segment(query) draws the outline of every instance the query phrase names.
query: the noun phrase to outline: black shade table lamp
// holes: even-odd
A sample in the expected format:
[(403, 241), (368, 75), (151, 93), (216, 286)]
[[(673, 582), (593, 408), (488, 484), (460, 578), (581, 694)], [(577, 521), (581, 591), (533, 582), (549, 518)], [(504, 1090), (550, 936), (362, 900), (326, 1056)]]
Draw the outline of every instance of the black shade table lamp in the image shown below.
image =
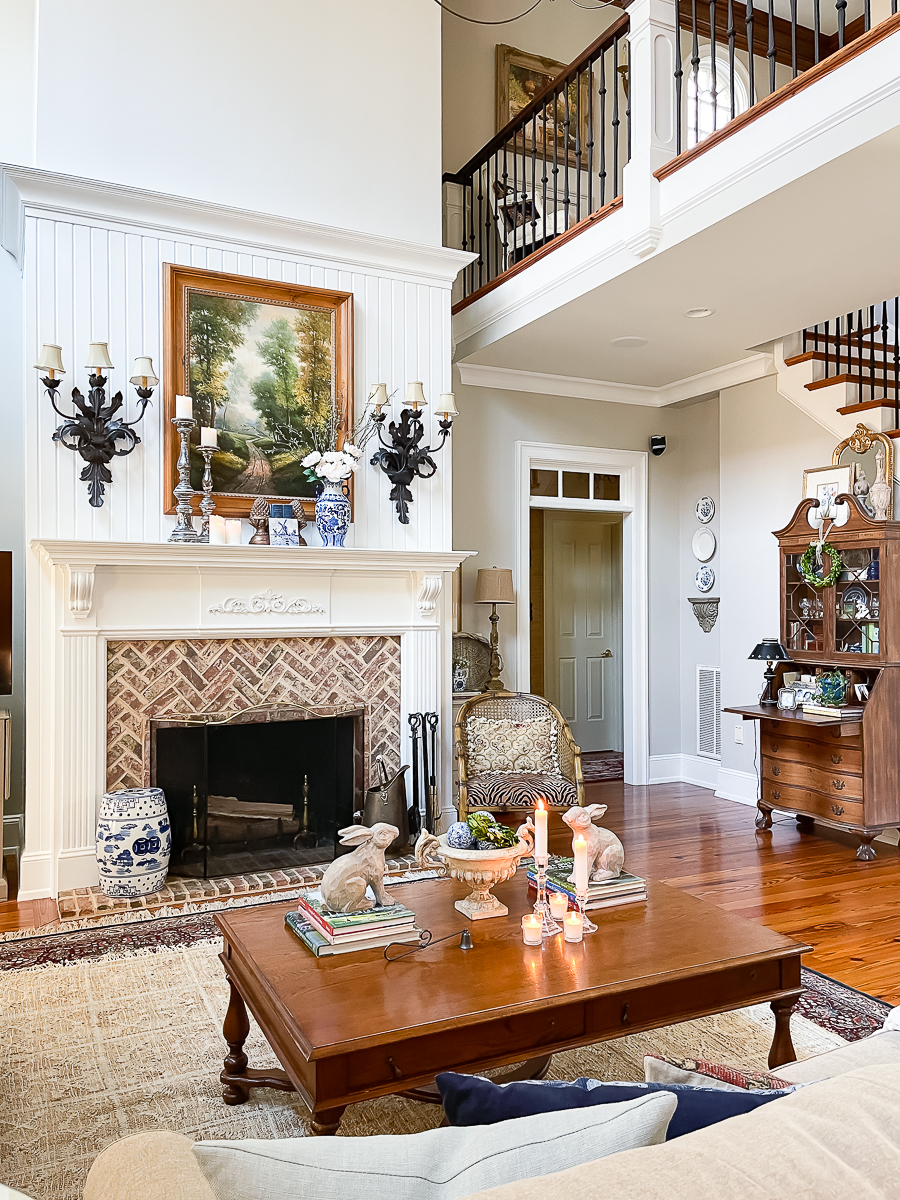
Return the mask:
[(776, 675), (773, 664), (777, 662), (787, 662), (792, 660), (787, 651), (776, 638), (765, 638), (757, 645), (748, 657), (751, 660), (767, 661), (767, 668), (764, 674), (765, 686), (759, 701), (760, 706), (773, 706), (777, 705), (777, 700), (772, 694), (772, 685)]

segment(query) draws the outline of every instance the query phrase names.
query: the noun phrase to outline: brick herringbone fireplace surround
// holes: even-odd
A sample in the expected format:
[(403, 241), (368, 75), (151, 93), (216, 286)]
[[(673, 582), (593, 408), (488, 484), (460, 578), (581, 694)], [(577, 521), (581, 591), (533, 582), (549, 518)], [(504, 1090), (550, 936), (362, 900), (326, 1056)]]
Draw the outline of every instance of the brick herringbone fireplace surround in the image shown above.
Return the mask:
[(263, 704), (299, 703), (314, 708), (322, 716), (330, 715), (329, 709), (364, 708), (365, 780), (368, 787), (370, 760), (383, 753), (389, 767), (397, 766), (400, 740), (400, 638), (384, 636), (347, 636), (343, 637), (302, 637), (109, 641), (107, 651), (107, 786), (109, 790), (150, 785), (150, 719), (214, 712), (222, 714)]

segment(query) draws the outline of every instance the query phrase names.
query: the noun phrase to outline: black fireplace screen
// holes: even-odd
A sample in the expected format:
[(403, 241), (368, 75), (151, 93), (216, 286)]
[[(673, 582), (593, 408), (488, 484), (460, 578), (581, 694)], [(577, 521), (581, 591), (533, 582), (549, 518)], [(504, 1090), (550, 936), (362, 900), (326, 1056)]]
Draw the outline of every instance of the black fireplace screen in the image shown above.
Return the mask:
[(218, 724), (165, 720), (151, 721), (151, 778), (166, 794), (173, 840), (170, 874), (199, 877), (237, 875), (327, 861), (347, 849), (337, 845), (337, 830), (351, 823), (354, 811), (362, 807), (362, 713), (301, 719), (266, 719)]

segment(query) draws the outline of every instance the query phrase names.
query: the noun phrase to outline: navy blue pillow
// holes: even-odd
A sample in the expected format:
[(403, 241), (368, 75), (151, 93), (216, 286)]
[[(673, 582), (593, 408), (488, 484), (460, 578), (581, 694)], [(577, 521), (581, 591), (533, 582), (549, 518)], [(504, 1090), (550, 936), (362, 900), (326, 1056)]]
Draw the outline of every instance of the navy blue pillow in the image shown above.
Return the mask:
[(582, 1078), (571, 1084), (553, 1081), (513, 1083), (499, 1086), (486, 1079), (475, 1076), (446, 1072), (437, 1075), (436, 1080), (450, 1126), (485, 1125), (539, 1113), (628, 1101), (658, 1091), (668, 1091), (678, 1096), (678, 1104), (668, 1128), (667, 1141), (734, 1116), (751, 1111), (785, 1094), (787, 1090), (756, 1091), (693, 1087), (685, 1084), (602, 1082)]

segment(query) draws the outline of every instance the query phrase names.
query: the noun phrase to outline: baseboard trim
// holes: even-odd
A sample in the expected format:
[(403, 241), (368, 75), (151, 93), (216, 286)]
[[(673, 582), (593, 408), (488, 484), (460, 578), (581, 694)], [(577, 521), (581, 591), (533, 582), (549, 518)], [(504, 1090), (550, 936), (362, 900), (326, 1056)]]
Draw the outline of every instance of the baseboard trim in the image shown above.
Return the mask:
[(758, 795), (758, 780), (755, 773), (740, 771), (719, 767), (715, 796), (751, 806), (756, 806)]
[(20, 857), (24, 843), (24, 814), (19, 814), (3, 815), (3, 831), (2, 848), (3, 854), (15, 853), (18, 859)]
[(689, 783), (712, 790), (716, 788), (719, 769), (719, 761), (686, 754), (649, 756), (649, 784), (657, 784), (675, 782)]

